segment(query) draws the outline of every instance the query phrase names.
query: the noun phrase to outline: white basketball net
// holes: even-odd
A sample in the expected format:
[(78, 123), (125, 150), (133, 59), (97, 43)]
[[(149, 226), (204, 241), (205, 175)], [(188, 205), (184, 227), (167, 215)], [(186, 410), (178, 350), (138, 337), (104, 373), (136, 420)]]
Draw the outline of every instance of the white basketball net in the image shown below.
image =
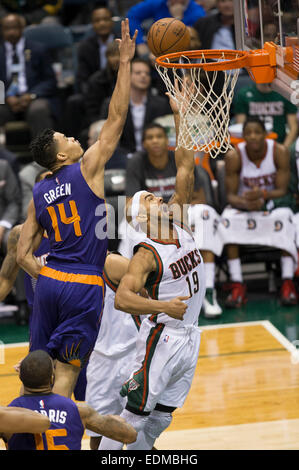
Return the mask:
[[(228, 130), (230, 118), (229, 114), (235, 85), (239, 74), (239, 69), (223, 71), (206, 71), (199, 67), (193, 67), (189, 69), (180, 68), (179, 62), (175, 67), (169, 68), (156, 64), (156, 68), (164, 82), (169, 93), (176, 102), (178, 106), (180, 115), (180, 127), (177, 142), (177, 148), (182, 147), (190, 150), (199, 151), (207, 153), (214, 158), (220, 153), (224, 153), (231, 148), (230, 139)], [(195, 60), (199, 63), (212, 63), (203, 56)], [(180, 62), (189, 63), (193, 63), (187, 56), (181, 56)], [(221, 85), (220, 90), (217, 90), (217, 82), (221, 74)], [(174, 85), (176, 79), (179, 85), (180, 92), (178, 93)], [(223, 58), (217, 59), (217, 62), (225, 60), (224, 55)]]

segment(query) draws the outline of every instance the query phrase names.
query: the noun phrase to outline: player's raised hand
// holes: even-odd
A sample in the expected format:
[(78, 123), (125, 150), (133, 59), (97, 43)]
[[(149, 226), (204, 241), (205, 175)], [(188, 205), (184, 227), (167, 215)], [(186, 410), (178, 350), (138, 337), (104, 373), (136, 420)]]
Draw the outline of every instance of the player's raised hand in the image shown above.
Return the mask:
[(166, 303), (165, 313), (171, 317), (178, 320), (183, 320), (184, 315), (188, 306), (182, 301), (187, 300), (191, 297), (187, 296), (179, 296), (174, 298), (167, 302)]
[(136, 43), (136, 39), (138, 32), (136, 29), (133, 37), (131, 40), (130, 33), (129, 25), (129, 21), (127, 18), (121, 22), (121, 39), (116, 39), (116, 40), (119, 44), (120, 57), (120, 61), (129, 61), (133, 59), (135, 52)]

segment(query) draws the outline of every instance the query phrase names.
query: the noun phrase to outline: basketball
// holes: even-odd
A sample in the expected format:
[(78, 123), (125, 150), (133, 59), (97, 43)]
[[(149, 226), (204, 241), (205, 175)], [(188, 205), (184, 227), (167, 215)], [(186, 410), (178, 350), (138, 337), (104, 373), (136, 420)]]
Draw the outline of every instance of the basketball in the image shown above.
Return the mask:
[(178, 19), (172, 18), (165, 18), (157, 21), (152, 25), (148, 33), (147, 38), (148, 47), (154, 56), (158, 57), (165, 54), (190, 50), (189, 49), (190, 43), (190, 34), (186, 25)]

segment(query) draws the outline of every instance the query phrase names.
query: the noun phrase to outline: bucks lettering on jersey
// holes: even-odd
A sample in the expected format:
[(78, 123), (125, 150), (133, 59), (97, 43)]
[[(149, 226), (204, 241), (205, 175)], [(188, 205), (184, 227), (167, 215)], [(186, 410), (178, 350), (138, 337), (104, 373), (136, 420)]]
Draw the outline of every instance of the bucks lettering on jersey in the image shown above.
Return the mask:
[(163, 313), (151, 316), (150, 319), (157, 323), (161, 323), (179, 328), (185, 325), (197, 325), (205, 290), (204, 266), (202, 260), (202, 258), (193, 238), (192, 233), (188, 227), (184, 226), (184, 228), (175, 225), (174, 230), (176, 234), (176, 239), (170, 243), (145, 237), (145, 239), (135, 247), (135, 252), (141, 247), (152, 252), (156, 262), (156, 271), (151, 273), (147, 280), (146, 287), (151, 297), (158, 300), (167, 301), (178, 296), (189, 296), (189, 299), (185, 301), (187, 305), (187, 309), (183, 321), (176, 320)]

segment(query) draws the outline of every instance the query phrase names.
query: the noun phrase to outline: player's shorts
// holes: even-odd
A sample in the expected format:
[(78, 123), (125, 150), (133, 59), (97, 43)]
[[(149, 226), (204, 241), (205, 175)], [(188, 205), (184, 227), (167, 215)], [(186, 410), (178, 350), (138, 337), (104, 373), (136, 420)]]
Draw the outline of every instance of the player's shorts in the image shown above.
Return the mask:
[(200, 343), (201, 331), (197, 326), (187, 326), (179, 328), (172, 328), (163, 324), (156, 324), (145, 318), (141, 325), (136, 344), (136, 360), (132, 367), (130, 377), (122, 387), (121, 394), (128, 397), (126, 408), (137, 414), (149, 414), (155, 407), (157, 403), (174, 408), (182, 407), (190, 389), (197, 363)]
[(74, 266), (69, 268), (63, 265), (63, 271), (55, 269), (48, 265), (42, 268), (36, 284), (30, 333), (30, 351), (41, 349), (47, 351), (52, 358), (67, 363), (83, 368), (87, 362), (95, 344), (99, 330), (102, 314), (105, 289), (104, 281), (98, 270), (91, 268), (88, 273), (86, 267)]
[[(136, 353), (135, 347), (129, 350), (125, 355), (114, 358), (110, 356), (106, 356), (94, 350), (90, 357), (87, 370), (86, 402), (99, 413), (105, 415), (109, 414), (120, 415), (126, 404), (126, 399), (120, 395), (120, 390), (124, 382), (129, 376), (131, 369), (131, 365), (134, 361)], [(86, 429), (86, 433), (90, 436), (99, 436), (95, 433)]]

